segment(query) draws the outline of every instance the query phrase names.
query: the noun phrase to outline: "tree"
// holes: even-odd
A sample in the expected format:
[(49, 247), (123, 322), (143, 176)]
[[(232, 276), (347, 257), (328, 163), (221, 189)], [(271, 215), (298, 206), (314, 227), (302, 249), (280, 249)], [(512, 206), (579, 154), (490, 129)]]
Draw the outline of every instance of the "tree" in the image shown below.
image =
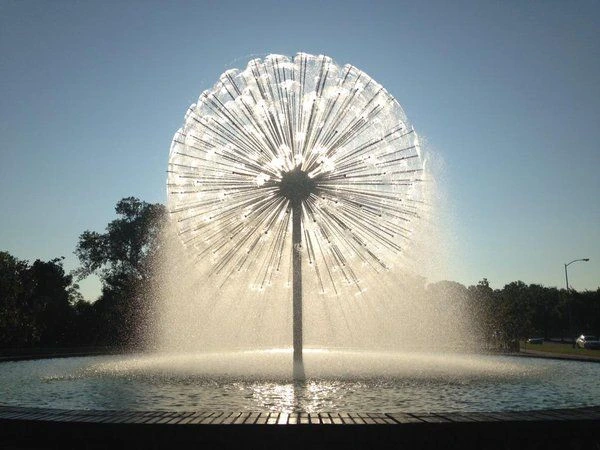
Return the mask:
[(600, 334), (600, 287), (595, 291), (586, 290), (582, 292), (570, 291), (572, 306), (574, 331), (576, 335), (583, 334), (589, 334), (596, 335)]
[(494, 291), (491, 287), (487, 278), (483, 278), (476, 286), (468, 286), (469, 296), (470, 308), (482, 339), (487, 343), (491, 343), (494, 337), (498, 327), (496, 314), (497, 304)]
[(72, 315), (71, 302), (77, 292), (77, 285), (72, 285), (73, 277), (65, 273), (62, 263), (63, 258), (56, 258), (46, 262), (37, 259), (26, 272), (23, 282), (27, 300), (26, 305), (35, 327), (35, 341), (46, 346), (53, 346), (64, 345), (72, 341)]
[(16, 347), (27, 341), (27, 329), (31, 324), (27, 324), (21, 307), (21, 300), (23, 297), (23, 286), (22, 282), (23, 274), (27, 269), (27, 263), (23, 261), (18, 260), (7, 252), (0, 252), (0, 346), (5, 347)]
[(101, 297), (94, 303), (94, 313), (99, 323), (94, 340), (96, 344), (133, 344), (138, 336), (139, 326), (146, 320), (150, 301), (144, 290), (150, 282), (153, 261), (160, 247), (160, 233), (166, 217), (166, 210), (162, 204), (150, 204), (133, 197), (129, 197), (118, 201), (115, 210), (119, 217), (108, 224), (105, 234), (87, 230), (81, 234), (75, 253), (78, 257), (82, 265), (77, 272), (80, 279), (94, 273), (99, 276), (103, 285)]
[(83, 266), (78, 271), (78, 275), (82, 278), (93, 273), (99, 275), (104, 282), (110, 284), (110, 279), (124, 274), (135, 279), (143, 279), (149, 276), (147, 262), (158, 247), (159, 234), (165, 217), (165, 207), (160, 204), (150, 204), (133, 197), (128, 197), (119, 201), (115, 208), (116, 213), (121, 217), (109, 223), (104, 234), (90, 231), (86, 231), (81, 235), (75, 252)]
[(502, 333), (506, 341), (514, 348), (518, 348), (518, 340), (530, 334), (532, 328), (531, 323), (533, 307), (528, 287), (523, 281), (517, 281), (506, 284), (499, 294), (499, 306), (498, 311)]
[(426, 310), (422, 312), (428, 317), (433, 330), (435, 330), (436, 338), (443, 342), (447, 348), (453, 347), (460, 348), (469, 345), (475, 344), (473, 328), (472, 312), (469, 308), (468, 299), (468, 291), (465, 286), (457, 282), (444, 280), (427, 285), (425, 296)]
[(32, 265), (18, 260), (6, 252), (0, 252), (0, 347), (56, 346), (73, 344), (73, 311), (71, 305), (80, 297), (77, 286), (70, 275), (66, 274), (62, 264), (63, 258), (56, 258), (49, 261), (36, 260)]

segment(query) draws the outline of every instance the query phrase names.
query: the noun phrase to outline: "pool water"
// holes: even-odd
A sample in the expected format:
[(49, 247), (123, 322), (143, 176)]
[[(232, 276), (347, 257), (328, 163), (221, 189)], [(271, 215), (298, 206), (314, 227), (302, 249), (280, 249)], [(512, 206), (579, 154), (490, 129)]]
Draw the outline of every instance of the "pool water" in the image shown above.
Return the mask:
[(341, 350), (307, 350), (305, 354), (306, 380), (297, 382), (292, 379), (291, 350), (274, 350), (193, 354), (145, 354), (64, 358), (0, 363), (0, 404), (71, 409), (190, 411), (194, 410), (239, 411), (373, 412), (486, 411), (525, 410), (600, 405), (600, 364), (595, 363), (506, 356), (376, 352)]

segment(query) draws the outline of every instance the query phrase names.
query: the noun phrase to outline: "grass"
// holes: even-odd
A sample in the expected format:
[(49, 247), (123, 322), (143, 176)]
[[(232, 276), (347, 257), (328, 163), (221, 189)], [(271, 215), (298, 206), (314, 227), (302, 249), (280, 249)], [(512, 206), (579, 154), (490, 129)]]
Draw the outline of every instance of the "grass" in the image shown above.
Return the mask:
[(520, 350), (531, 350), (556, 354), (565, 354), (577, 356), (588, 356), (600, 358), (600, 350), (573, 348), (571, 343), (564, 343), (550, 342), (546, 341), (542, 344), (531, 344), (524, 341), (520, 341)]

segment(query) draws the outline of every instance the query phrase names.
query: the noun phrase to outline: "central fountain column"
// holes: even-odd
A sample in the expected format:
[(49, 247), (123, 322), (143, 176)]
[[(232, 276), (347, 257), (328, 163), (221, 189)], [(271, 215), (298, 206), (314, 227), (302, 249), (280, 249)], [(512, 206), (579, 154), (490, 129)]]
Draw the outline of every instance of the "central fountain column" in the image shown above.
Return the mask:
[(302, 207), (303, 203), (309, 196), (317, 191), (315, 180), (298, 166), (292, 170), (283, 173), (278, 184), (280, 195), (288, 199), (292, 214), (292, 278), (293, 296), (292, 300), (293, 318), (293, 374), (295, 380), (304, 379), (303, 354), (303, 324), (302, 285)]
[(293, 270), (293, 362), (294, 366), (293, 370), (294, 378), (304, 378), (303, 355), (302, 298), (302, 260), (301, 256), (302, 244), (302, 236), (301, 221), (302, 205), (300, 200), (296, 199), (292, 201), (292, 232), (293, 254), (292, 268)]

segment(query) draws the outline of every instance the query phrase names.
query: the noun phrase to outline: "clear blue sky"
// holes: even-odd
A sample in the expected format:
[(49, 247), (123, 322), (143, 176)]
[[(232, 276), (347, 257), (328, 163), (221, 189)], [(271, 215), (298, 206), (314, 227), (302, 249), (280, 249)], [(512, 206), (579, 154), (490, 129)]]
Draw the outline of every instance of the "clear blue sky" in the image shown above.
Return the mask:
[[(584, 256), (592, 261), (570, 266), (570, 280), (577, 289), (596, 289), (600, 284), (600, 2), (508, 2), (356, 2), (246, 1), (242, 2), (0, 1), (0, 249), (29, 260), (65, 255), (68, 269), (77, 266), (73, 252), (79, 234), (86, 228), (101, 231), (114, 216), (114, 204), (129, 194), (151, 202), (164, 202), (168, 148), (174, 131), (182, 124), (186, 107), (227, 68), (244, 66), (251, 55), (308, 53), (327, 54), (340, 63), (350, 63), (367, 72), (395, 95), (420, 133), (443, 161), (442, 184), (451, 218), (442, 225), (452, 227), (454, 257), (447, 278), (471, 285), (486, 276), (495, 288), (516, 279), (553, 286), (564, 286), (563, 263)], [(92, 299), (98, 292), (97, 282), (83, 283), (83, 294)]]

